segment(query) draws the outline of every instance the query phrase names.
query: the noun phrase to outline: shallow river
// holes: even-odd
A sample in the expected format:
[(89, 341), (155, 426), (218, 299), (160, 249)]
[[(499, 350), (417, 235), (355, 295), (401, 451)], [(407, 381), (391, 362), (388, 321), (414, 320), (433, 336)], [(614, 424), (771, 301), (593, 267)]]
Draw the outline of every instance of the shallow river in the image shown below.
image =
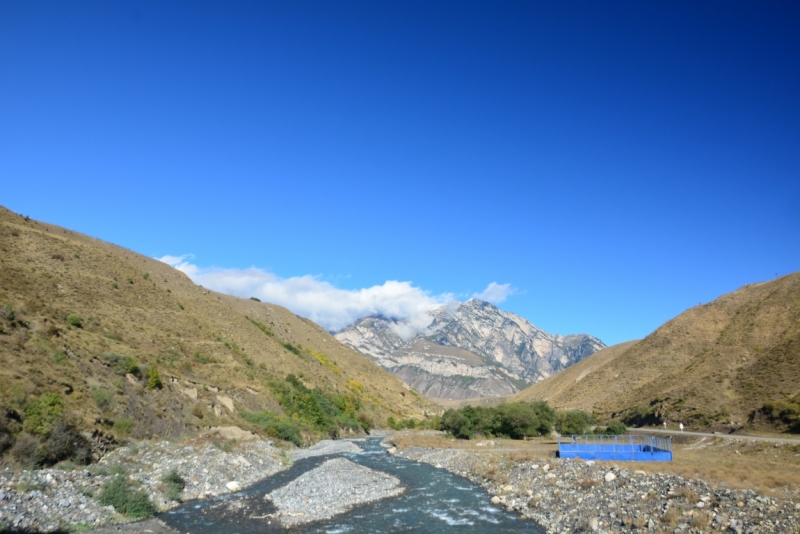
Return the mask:
[[(290, 532), (305, 533), (354, 533), (399, 532), (442, 533), (464, 532), (475, 533), (517, 533), (522, 532), (543, 533), (532, 522), (518, 520), (517, 516), (489, 503), (490, 496), (483, 489), (467, 480), (441, 469), (389, 455), (379, 444), (381, 438), (372, 438), (357, 444), (364, 449), (364, 453), (346, 453), (333, 456), (341, 456), (364, 466), (391, 474), (401, 480), (407, 491), (396, 497), (358, 506), (349, 512), (325, 521), (292, 528)], [(291, 467), (239, 493), (211, 499), (191, 501), (158, 517), (166, 523), (179, 531), (195, 534), (280, 532), (284, 530), (276, 521), (262, 517), (275, 512), (274, 505), (263, 499), (264, 495), (284, 485), (303, 473), (317, 466), (332, 456), (300, 459)]]

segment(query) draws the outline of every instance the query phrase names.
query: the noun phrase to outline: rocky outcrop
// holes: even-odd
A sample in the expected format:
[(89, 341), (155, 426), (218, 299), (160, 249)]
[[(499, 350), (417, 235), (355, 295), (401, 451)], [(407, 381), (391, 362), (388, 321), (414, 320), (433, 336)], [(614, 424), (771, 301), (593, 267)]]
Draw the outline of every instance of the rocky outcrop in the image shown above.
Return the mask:
[(425, 330), (414, 332), (406, 322), (380, 317), (369, 317), (362, 319), (335, 335), (338, 340), (368, 356), (429, 398), (458, 399), (509, 395), (545, 378), (605, 347), (599, 339), (585, 334), (562, 336), (545, 332), (520, 316), (501, 310), (488, 302), (472, 299), (464, 303), (444, 306), (429, 312), (429, 324)]

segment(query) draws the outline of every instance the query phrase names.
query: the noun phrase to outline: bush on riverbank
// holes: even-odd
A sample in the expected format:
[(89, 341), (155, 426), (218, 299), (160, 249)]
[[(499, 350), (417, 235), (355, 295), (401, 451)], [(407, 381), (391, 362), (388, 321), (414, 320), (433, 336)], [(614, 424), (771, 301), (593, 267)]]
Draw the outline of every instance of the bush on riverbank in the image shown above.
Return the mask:
[(531, 403), (523, 402), (502, 404), (495, 407), (479, 407), (467, 406), (458, 410), (450, 409), (443, 414), (441, 421), (441, 429), (448, 432), (461, 439), (469, 439), (474, 435), (478, 434), (489, 437), (496, 436), (502, 436), (516, 439), (547, 434), (552, 431), (555, 418), (555, 412), (545, 401), (536, 401)]
[(387, 419), (387, 423), (393, 430), (416, 429), (430, 429), (439, 430), (441, 427), (441, 417), (437, 416), (427, 416), (427, 414), (425, 419), (415, 419), (411, 418), (403, 420), (397, 420), (391, 416)]
[(556, 415), (555, 428), (561, 435), (568, 435), (585, 434), (594, 422), (592, 415), (582, 410), (576, 409), (574, 410), (566, 410), (558, 411)]
[(98, 497), (98, 501), (105, 506), (111, 505), (118, 512), (129, 516), (133, 518), (141, 518), (153, 516), (156, 510), (154, 505), (150, 500), (146, 490), (140, 488), (125, 475), (116, 475), (104, 485)]
[(372, 420), (365, 415), (357, 413), (361, 407), (361, 402), (358, 396), (350, 394), (326, 393), (316, 388), (310, 389), (303, 383), (302, 378), (290, 373), (284, 380), (270, 380), (268, 385), (283, 409), (285, 416), (267, 410), (241, 413), (244, 419), (261, 427), (269, 436), (291, 442), (299, 446), (303, 446), (303, 435), (321, 435), (334, 438), (339, 437), (340, 430), (369, 430), (373, 425)]

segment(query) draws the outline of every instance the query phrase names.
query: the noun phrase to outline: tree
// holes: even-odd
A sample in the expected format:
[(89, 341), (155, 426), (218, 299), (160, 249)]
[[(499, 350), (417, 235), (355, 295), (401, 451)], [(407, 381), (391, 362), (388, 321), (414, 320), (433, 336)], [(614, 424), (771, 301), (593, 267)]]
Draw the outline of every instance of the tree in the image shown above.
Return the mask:
[(149, 389), (156, 389), (156, 388), (160, 389), (162, 386), (162, 382), (161, 382), (157, 366), (153, 365), (150, 371), (147, 387)]
[(555, 426), (557, 431), (562, 434), (568, 435), (583, 434), (587, 432), (590, 426), (594, 422), (592, 415), (582, 410), (577, 409), (575, 410), (566, 410), (557, 412)]

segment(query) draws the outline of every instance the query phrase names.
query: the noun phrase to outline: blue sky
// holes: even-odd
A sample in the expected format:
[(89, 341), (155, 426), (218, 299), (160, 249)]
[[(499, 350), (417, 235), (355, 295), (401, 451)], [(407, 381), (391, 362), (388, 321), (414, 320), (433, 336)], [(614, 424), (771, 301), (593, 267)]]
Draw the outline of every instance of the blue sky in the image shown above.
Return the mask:
[[(260, 290), (304, 314), (330, 325), (370, 311), (411, 315), (433, 302), (470, 298), (495, 283), (494, 301), (553, 333), (589, 332), (610, 344), (643, 336), (685, 309), (752, 282), (768, 280), (800, 269), (800, 8), (797, 3), (667, 2), (105, 2), (0, 2), (0, 203), (12, 210), (96, 236), (153, 257), (182, 256), (184, 269), (238, 293)], [(317, 297), (326, 313), (314, 315)]]

